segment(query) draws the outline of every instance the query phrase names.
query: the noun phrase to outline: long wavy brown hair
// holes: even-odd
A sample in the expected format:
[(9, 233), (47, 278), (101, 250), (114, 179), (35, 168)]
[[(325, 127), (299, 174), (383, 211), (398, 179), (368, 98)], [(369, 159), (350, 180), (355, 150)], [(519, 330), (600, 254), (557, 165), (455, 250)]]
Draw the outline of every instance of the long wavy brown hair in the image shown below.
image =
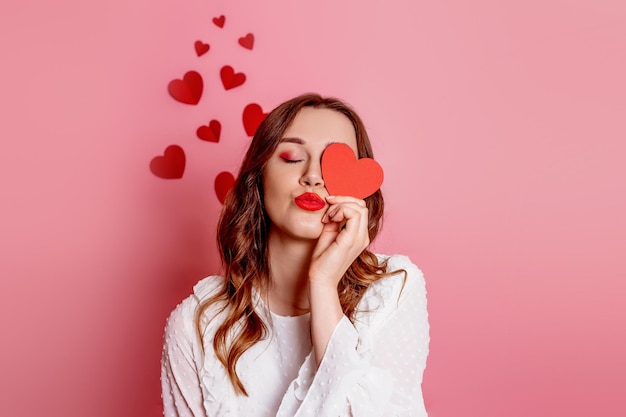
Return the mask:
[[(305, 107), (331, 109), (344, 115), (354, 124), (359, 158), (366, 157), (373, 158), (371, 144), (362, 121), (355, 111), (347, 104), (335, 98), (326, 98), (316, 94), (304, 94), (281, 104), (267, 115), (255, 133), (245, 157), (234, 185), (226, 198), (218, 224), (217, 241), (224, 271), (224, 283), (215, 294), (200, 304), (196, 316), (197, 329), (202, 339), (203, 333), (201, 317), (211, 305), (218, 305), (217, 314), (225, 312), (225, 319), (219, 326), (213, 340), (213, 347), (217, 357), (226, 369), (236, 394), (248, 396), (247, 392), (236, 372), (236, 363), (245, 351), (268, 335), (268, 328), (254, 308), (254, 290), (266, 291), (270, 283), (268, 248), (268, 236), (270, 221), (264, 209), (262, 179), (265, 165), (282, 139), (285, 131), (300, 110)], [(375, 254), (366, 249), (355, 260), (339, 282), (338, 291), (340, 302), (345, 315), (352, 319), (356, 308), (364, 293), (371, 284), (384, 277), (396, 272), (386, 272), (386, 262), (380, 262)], [(365, 199), (369, 214), (368, 226), (370, 242), (374, 240), (380, 229), (384, 205), (382, 194), (380, 190)]]

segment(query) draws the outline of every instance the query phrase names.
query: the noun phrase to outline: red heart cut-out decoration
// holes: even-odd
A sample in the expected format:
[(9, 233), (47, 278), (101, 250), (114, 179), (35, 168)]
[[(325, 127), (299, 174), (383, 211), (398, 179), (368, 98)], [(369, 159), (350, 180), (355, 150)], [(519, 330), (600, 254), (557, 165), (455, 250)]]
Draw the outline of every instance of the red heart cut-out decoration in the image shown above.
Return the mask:
[(214, 183), (216, 195), (221, 204), (224, 204), (227, 195), (234, 185), (235, 179), (233, 175), (229, 172), (225, 171), (218, 174), (216, 178)]
[(200, 126), (196, 131), (198, 138), (206, 141), (213, 142), (219, 142), (221, 131), (221, 123), (216, 120), (211, 120), (208, 126)]
[(384, 176), (382, 168), (376, 161), (370, 158), (365, 158), (357, 159), (352, 149), (348, 145), (341, 143), (333, 143), (326, 148), (322, 156), (321, 166), (323, 179), (328, 192), (332, 195), (339, 196), (351, 196), (363, 199), (371, 195), (379, 189), (383, 181)]
[(203, 80), (200, 74), (195, 71), (188, 71), (184, 76), (182, 80), (178, 79), (172, 80), (168, 85), (168, 90), (173, 98), (182, 103), (194, 105), (198, 103), (202, 95), (203, 87)]
[(268, 114), (264, 113), (260, 105), (255, 103), (250, 103), (244, 108), (243, 113), (243, 124), (247, 135), (251, 137), (253, 136), (261, 123)]
[(235, 73), (234, 69), (230, 66), (227, 65), (221, 68), (220, 75), (224, 88), (227, 90), (234, 88), (241, 85), (245, 82), (246, 78), (245, 73)]
[(170, 145), (165, 150), (163, 156), (158, 156), (153, 158), (150, 163), (150, 169), (152, 173), (158, 177), (165, 179), (177, 179), (182, 178), (184, 172), (186, 159), (184, 151), (179, 145)]
[(252, 50), (253, 49), (254, 41), (254, 36), (252, 33), (248, 33), (245, 37), (241, 37), (239, 38), (238, 43), (243, 47), (247, 49)]
[(197, 56), (199, 57), (209, 51), (210, 47), (210, 45), (202, 42), (203, 41), (197, 40), (194, 45)]
[(212, 20), (215, 25), (221, 28), (223, 28), (225, 23), (225, 17), (226, 16), (222, 15), (221, 16), (213, 18)]

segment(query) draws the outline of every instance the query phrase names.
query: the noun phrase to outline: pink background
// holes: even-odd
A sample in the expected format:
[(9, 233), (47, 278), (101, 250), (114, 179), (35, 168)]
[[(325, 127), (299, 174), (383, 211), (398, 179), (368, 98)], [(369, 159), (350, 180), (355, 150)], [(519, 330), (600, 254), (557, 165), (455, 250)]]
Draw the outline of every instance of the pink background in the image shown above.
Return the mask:
[[(375, 247), (379, 252), (408, 254), (424, 271), (427, 279), (432, 330), (431, 353), (423, 387), (431, 417), (486, 416), (626, 416), (626, 331), (626, 195), (624, 157), (626, 150), (626, 8), (622, 1), (498, 1), (265, 1), (113, 0), (102, 2), (62, 0), (7, 2), (0, 7), (1, 210), (0, 225), (1, 414), (8, 416), (160, 416), (159, 362), (164, 319), (197, 280), (218, 270), (213, 234), (220, 205), (213, 190), (213, 180), (220, 171), (235, 171), (248, 140), (241, 123), (241, 109), (254, 101), (267, 110), (292, 95), (312, 90), (341, 97), (353, 104), (367, 122), (378, 159), (386, 170), (385, 192), (388, 206), (384, 230)], [(187, 168), (181, 180), (161, 180), (148, 171), (149, 162), (171, 144), (179, 144), (187, 154)], [(167, 84), (192, 69), (203, 74), (205, 92), (197, 107), (176, 102), (167, 94)], [(248, 75), (245, 85), (225, 92), (217, 72), (225, 64)], [(223, 122), (220, 143), (199, 141), (194, 130), (213, 119)], [(239, 46), (236, 40), (250, 31), (257, 37), (252, 52)], [(192, 45), (197, 39), (210, 43), (211, 51), (197, 58)], [(220, 30), (210, 19), (224, 13), (226, 26)]]

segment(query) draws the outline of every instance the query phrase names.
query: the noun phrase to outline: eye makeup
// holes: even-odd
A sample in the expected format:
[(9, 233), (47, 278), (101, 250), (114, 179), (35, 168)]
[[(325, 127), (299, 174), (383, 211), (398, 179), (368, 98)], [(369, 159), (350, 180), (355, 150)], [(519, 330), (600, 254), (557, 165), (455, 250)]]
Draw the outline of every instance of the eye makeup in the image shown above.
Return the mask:
[(292, 153), (290, 152), (284, 151), (279, 154), (279, 156), (284, 162), (291, 163), (295, 163), (303, 161), (300, 159)]

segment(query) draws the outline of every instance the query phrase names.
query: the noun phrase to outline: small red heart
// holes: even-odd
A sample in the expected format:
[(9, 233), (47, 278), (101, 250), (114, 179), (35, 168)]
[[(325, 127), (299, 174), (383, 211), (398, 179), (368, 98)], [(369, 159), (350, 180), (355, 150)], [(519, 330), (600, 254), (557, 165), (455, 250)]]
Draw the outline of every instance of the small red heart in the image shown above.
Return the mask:
[(177, 179), (182, 178), (184, 172), (186, 159), (183, 149), (177, 145), (170, 145), (165, 150), (163, 156), (159, 156), (155, 157), (151, 160), (150, 167), (151, 172), (158, 177), (165, 179)]
[(225, 17), (226, 16), (222, 15), (221, 16), (213, 18), (212, 20), (215, 25), (221, 28), (225, 27), (224, 26), (225, 21)]
[(244, 108), (243, 113), (243, 123), (245, 131), (248, 136), (253, 136), (261, 123), (268, 114), (264, 113), (260, 105), (255, 103), (250, 103)]
[(219, 173), (215, 179), (215, 191), (219, 201), (224, 204), (226, 197), (228, 193), (232, 188), (235, 181), (234, 176), (229, 172), (226, 171)]
[(221, 131), (221, 125), (219, 121), (215, 120), (211, 120), (208, 126), (200, 126), (197, 130), (197, 134), (198, 138), (206, 141), (215, 142), (219, 142)]
[(370, 158), (362, 158), (357, 160), (353, 151), (348, 145), (341, 143), (333, 143), (327, 147), (322, 156), (321, 166), (323, 179), (326, 187), (331, 195), (351, 196), (363, 199), (371, 195), (379, 189), (383, 181), (384, 176), (382, 168), (377, 162)]
[(232, 67), (227, 65), (222, 68), (220, 72), (221, 79), (224, 87), (227, 90), (234, 88), (241, 85), (245, 82), (246, 78), (245, 73), (236, 73)]
[(203, 87), (203, 80), (200, 74), (195, 71), (189, 71), (184, 75), (183, 79), (176, 79), (171, 81), (168, 85), (168, 90), (173, 98), (180, 102), (194, 105), (198, 103), (202, 95)]
[(210, 45), (202, 42), (203, 41), (197, 40), (194, 45), (198, 58), (210, 50)]
[(238, 41), (241, 46), (247, 49), (251, 50), (253, 49), (254, 41), (254, 36), (252, 33), (248, 33), (245, 37), (241, 37)]

